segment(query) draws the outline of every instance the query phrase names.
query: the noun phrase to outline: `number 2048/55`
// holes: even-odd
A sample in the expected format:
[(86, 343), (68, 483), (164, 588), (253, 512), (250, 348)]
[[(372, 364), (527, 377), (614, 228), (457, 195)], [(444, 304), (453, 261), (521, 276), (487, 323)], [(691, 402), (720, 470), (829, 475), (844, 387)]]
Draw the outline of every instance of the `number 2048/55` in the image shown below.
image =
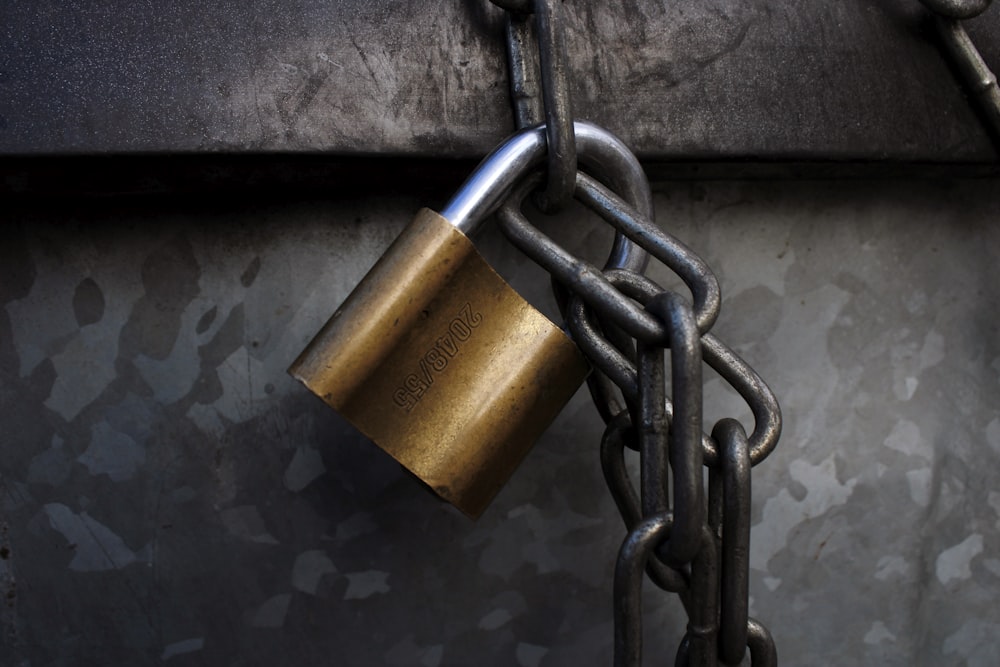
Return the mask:
[(409, 412), (416, 406), (435, 381), (436, 377), (445, 371), (451, 361), (459, 352), (463, 344), (471, 338), (475, 329), (479, 327), (483, 321), (482, 313), (473, 311), (470, 303), (466, 303), (459, 312), (449, 323), (446, 329), (436, 339), (433, 346), (420, 357), (417, 371), (406, 376), (401, 385), (394, 390), (392, 398), (395, 405)]

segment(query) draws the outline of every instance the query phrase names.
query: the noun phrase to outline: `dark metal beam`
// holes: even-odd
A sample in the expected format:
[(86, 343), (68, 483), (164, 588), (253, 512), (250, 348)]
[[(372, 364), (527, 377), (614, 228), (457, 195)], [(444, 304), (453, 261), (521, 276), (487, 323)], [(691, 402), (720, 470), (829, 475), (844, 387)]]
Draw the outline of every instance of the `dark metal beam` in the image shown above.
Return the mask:
[[(8, 0), (0, 6), (0, 156), (141, 153), (306, 153), (472, 157), (484, 154), (513, 128), (503, 49), (501, 12), (486, 1), (252, 0), (234, 3), (73, 0)], [(849, 0), (831, 3), (779, 3), (761, 0), (622, 1), (577, 0), (564, 6), (575, 113), (615, 131), (647, 161), (870, 161), (952, 163), (995, 163), (998, 153), (924, 18), (927, 12), (917, 0)], [(1000, 7), (965, 24), (988, 64), (1000, 69)]]

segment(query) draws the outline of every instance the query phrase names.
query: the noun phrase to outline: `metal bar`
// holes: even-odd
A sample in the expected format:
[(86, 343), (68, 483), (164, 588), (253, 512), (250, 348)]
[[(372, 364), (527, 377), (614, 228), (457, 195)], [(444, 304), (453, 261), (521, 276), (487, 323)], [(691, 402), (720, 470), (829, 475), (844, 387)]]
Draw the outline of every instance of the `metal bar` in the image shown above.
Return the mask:
[[(168, 3), (108, 3), (95, 0), (10, 0), (0, 6), (0, 156), (89, 154), (274, 153), (478, 158), (495, 146), (512, 128), (503, 35), (504, 11), (483, 0), (434, 3), (304, 0), (295, 3), (255, 0), (234, 4), (178, 0)], [(575, 114), (615, 131), (645, 162), (812, 161), (971, 164), (995, 163), (998, 155), (974, 110), (969, 108), (923, 19), (926, 10), (915, 0), (886, 0), (876, 3), (775, 4), (766, 0), (618, 3), (579, 0), (564, 8), (569, 75)], [(1000, 12), (989, 11), (967, 24), (987, 63), (1000, 63), (1000, 19)]]

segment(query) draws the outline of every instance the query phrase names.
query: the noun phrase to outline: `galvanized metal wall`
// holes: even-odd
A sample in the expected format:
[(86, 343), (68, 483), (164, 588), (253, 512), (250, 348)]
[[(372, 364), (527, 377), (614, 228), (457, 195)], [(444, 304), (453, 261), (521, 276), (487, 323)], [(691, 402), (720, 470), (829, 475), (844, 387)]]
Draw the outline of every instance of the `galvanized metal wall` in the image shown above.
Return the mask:
[[(601, 480), (597, 452), (601, 424), (581, 391), (477, 524), (437, 501), (390, 460), (284, 373), (291, 361), (421, 203), (411, 195), (324, 200), (129, 198), (6, 201), (0, 251), (0, 593), (0, 665), (459, 665), (463, 664), (541, 666), (610, 663), (612, 562), (624, 530)], [(659, 221), (705, 256), (721, 277), (725, 300), (717, 330), (768, 379), (782, 403), (787, 425), (779, 449), (755, 473), (750, 609), (772, 629), (783, 665), (996, 665), (1000, 660), (1000, 558), (1000, 267), (1000, 189), (996, 180), (955, 182), (690, 182), (662, 185), (656, 199)], [(679, 602), (650, 589), (645, 600), (649, 663), (671, 659), (684, 624)], [(538, 302), (546, 299), (543, 276), (490, 233), (482, 242), (501, 271)], [(598, 258), (609, 236), (596, 222), (567, 214), (550, 226), (569, 246)], [(710, 379), (707, 417), (738, 414), (749, 424), (749, 411)]]

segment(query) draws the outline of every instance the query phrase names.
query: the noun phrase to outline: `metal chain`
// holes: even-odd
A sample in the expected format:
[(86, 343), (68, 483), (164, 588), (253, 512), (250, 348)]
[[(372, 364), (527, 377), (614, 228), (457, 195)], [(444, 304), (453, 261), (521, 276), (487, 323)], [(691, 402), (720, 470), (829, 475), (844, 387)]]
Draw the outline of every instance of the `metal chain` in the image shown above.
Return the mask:
[[(717, 278), (699, 255), (653, 223), (650, 206), (645, 216), (592, 176), (578, 170), (561, 34), (554, 15), (560, 0), (490, 0), (507, 10), (507, 47), (517, 127), (539, 122), (531, 43), (532, 26), (537, 38), (548, 154), (547, 176), (536, 173), (516, 184), (497, 212), (502, 232), (519, 249), (550, 273), (571, 334), (596, 369), (587, 382), (596, 406), (607, 425), (600, 449), (604, 477), (628, 532), (616, 560), (614, 579), (614, 664), (618, 667), (641, 665), (642, 641), (641, 590), (644, 572), (661, 589), (678, 594), (689, 620), (674, 663), (678, 667), (711, 667), (740, 665), (748, 651), (753, 667), (777, 666), (775, 647), (767, 628), (748, 616), (751, 468), (773, 451), (781, 431), (780, 409), (772, 392), (752, 368), (710, 332), (720, 312), (721, 294)], [(555, 212), (573, 197), (611, 224), (617, 232), (653, 256), (685, 283), (692, 299), (664, 289), (641, 273), (642, 267), (599, 269), (562, 248), (532, 225), (521, 212), (524, 198), (532, 192), (543, 212)], [(746, 400), (756, 421), (749, 437), (738, 420), (722, 419), (707, 436), (702, 430), (702, 368), (706, 362)], [(628, 475), (624, 449), (638, 451), (640, 475), (638, 494)], [(670, 362), (669, 398), (664, 358), (669, 348)], [(709, 467), (707, 492), (703, 470)]]
[[(690, 290), (693, 303), (634, 271), (618, 269), (601, 270), (569, 253), (533, 226), (520, 211), (524, 197), (541, 182), (540, 174), (519, 183), (497, 213), (502, 231), (514, 245), (549, 272), (569, 293), (566, 315), (572, 335), (599, 372), (591, 387), (595, 403), (608, 425), (602, 440), (601, 459), (606, 481), (628, 531), (615, 567), (615, 666), (638, 665), (641, 661), (641, 618), (640, 595), (643, 571), (660, 588), (678, 594), (688, 615), (688, 627), (674, 665), (703, 667), (740, 664), (749, 649), (752, 665), (776, 665), (776, 653), (769, 632), (747, 614), (750, 518), (750, 469), (773, 451), (781, 431), (780, 410), (774, 395), (754, 370), (709, 331), (717, 316), (721, 301), (717, 278), (693, 251), (642, 215), (593, 178), (578, 171), (575, 197), (678, 275)], [(714, 368), (748, 403), (756, 421), (749, 437), (736, 420), (720, 420), (709, 436), (702, 433), (702, 362)], [(623, 455), (626, 447), (640, 452), (639, 493), (630, 482)], [(671, 398), (666, 397), (665, 349), (671, 355)], [(709, 489), (705, 492), (702, 469), (709, 466)]]
[[(537, 110), (537, 84), (534, 76), (536, 65), (541, 75), (543, 111), (548, 143), (548, 169), (545, 189), (536, 196), (536, 202), (543, 211), (553, 213), (565, 207), (573, 197), (577, 160), (572, 109), (567, 78), (565, 39), (558, 18), (559, 0), (490, 0), (507, 10), (506, 24), (508, 68), (517, 129), (538, 124), (542, 117)], [(532, 49), (527, 46), (532, 41), (532, 31), (538, 48)]]
[(938, 32), (947, 52), (964, 83), (977, 100), (988, 128), (992, 133), (994, 142), (1000, 147), (1000, 89), (995, 75), (984, 60), (962, 24), (960, 20), (973, 18), (985, 11), (993, 0), (919, 0), (933, 13)]

